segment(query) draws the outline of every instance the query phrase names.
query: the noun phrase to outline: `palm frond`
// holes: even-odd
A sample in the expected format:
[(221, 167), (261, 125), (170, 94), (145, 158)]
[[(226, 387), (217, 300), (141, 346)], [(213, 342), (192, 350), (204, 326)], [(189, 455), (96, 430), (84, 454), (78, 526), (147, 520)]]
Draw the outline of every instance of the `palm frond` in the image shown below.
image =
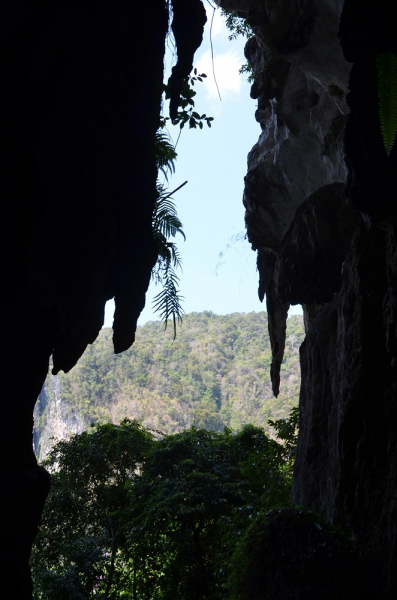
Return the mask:
[(378, 80), (379, 115), (382, 135), (387, 154), (389, 156), (393, 147), (397, 131), (397, 56), (390, 52), (385, 52), (376, 57)]

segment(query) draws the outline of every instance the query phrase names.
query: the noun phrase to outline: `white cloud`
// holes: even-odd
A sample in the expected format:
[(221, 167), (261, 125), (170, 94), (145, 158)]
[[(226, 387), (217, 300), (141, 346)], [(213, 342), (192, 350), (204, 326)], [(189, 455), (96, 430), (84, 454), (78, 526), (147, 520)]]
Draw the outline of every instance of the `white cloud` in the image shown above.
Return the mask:
[[(230, 94), (239, 95), (242, 83), (242, 76), (238, 73), (243, 61), (239, 54), (232, 49), (226, 53), (218, 54), (214, 52), (214, 63), (215, 75), (219, 90), (222, 98)], [(217, 98), (218, 93), (213, 73), (213, 68), (211, 55), (211, 51), (207, 50), (202, 55), (195, 65), (197, 69), (198, 73), (205, 73), (207, 77), (204, 82), (210, 99)]]
[[(212, 25), (211, 33), (212, 39), (220, 39), (227, 40), (230, 32), (228, 30), (225, 23), (225, 18), (221, 16), (221, 11), (219, 7), (214, 11), (209, 4), (206, 3), (205, 5), (207, 16), (206, 35), (210, 36), (209, 32), (211, 27), (211, 21)], [(216, 7), (215, 3), (212, 4)]]

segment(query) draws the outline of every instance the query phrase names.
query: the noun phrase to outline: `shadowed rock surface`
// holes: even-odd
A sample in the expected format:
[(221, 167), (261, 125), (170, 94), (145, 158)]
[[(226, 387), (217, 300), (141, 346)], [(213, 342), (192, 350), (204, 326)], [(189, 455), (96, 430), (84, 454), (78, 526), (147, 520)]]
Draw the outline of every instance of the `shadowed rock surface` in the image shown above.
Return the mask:
[(360, 213), (348, 207), (344, 194), (345, 184), (335, 183), (323, 187), (315, 192), (297, 208), (295, 217), (281, 244), (274, 274), (274, 278), (279, 298), (292, 304), (321, 304), (331, 301), (335, 293), (340, 290), (342, 265), (348, 252), (353, 234), (362, 220)]
[[(269, 314), (269, 333), (274, 345), (272, 371), (274, 394), (278, 393), (279, 372), (285, 340), (285, 326), (280, 323), (286, 316), (289, 303), (297, 303), (293, 297), (284, 299), (281, 306), (279, 295), (273, 291), (274, 272), (283, 239), (296, 215), (298, 207), (317, 190), (346, 180), (347, 171), (343, 154), (343, 132), (348, 112), (345, 96), (347, 91), (350, 66), (344, 58), (337, 36), (343, 2), (329, 3), (311, 0), (304, 2), (252, 2), (246, 15), (256, 35), (247, 43), (245, 52), (256, 76), (250, 95), (258, 100), (256, 118), (263, 131), (248, 157), (248, 172), (245, 179), (244, 202), (246, 210), (245, 218), (249, 240), (253, 249), (258, 251), (258, 268), (260, 275), (259, 295), (262, 300), (267, 293), (267, 307)], [(291, 20), (287, 21), (286, 14), (291, 14)], [(330, 188), (330, 204), (332, 200), (332, 188)]]
[(303, 303), (307, 337), (301, 348), (302, 372), (300, 426), (292, 500), (320, 512), (334, 523), (341, 525), (360, 544), (376, 592), (368, 593), (371, 598), (394, 598), (397, 594), (397, 522), (396, 491), (397, 487), (396, 392), (396, 218), (397, 156), (395, 147), (388, 158), (383, 143), (378, 112), (376, 56), (383, 52), (397, 53), (397, 44), (389, 2), (331, 1), (222, 0), (221, 6), (238, 10), (251, 24), (256, 36), (246, 44), (246, 55), (254, 68), (255, 78), (251, 94), (258, 99), (257, 119), (263, 129), (258, 142), (249, 154), (244, 199), (248, 236), (258, 255), (260, 299), (267, 295), (268, 308), (278, 317), (268, 319), (274, 348), (272, 370), (274, 393), (278, 391), (277, 371), (283, 348), (282, 306)]
[[(152, 234), (152, 214), (156, 195), (155, 134), (158, 127), (163, 78), (163, 57), (169, 17), (164, 0), (154, 0), (148, 5), (124, 0), (108, 1), (50, 2), (38, 0), (9, 2), (3, 7), (0, 32), (2, 85), (1, 114), (2, 171), (0, 181), (3, 212), (2, 253), (4, 262), (2, 308), (5, 321), (4, 381), (19, 381), (18, 397), (11, 397), (11, 390), (3, 384), (3, 425), (0, 446), (2, 489), (0, 504), (0, 567), (2, 571), (2, 591), (9, 600), (24, 600), (32, 597), (28, 558), (49, 484), (49, 476), (37, 465), (32, 448), (33, 408), (47, 373), (49, 356), (53, 355), (54, 373), (72, 368), (88, 344), (95, 340), (103, 324), (104, 306), (109, 298), (115, 297), (114, 348), (117, 353), (133, 344), (137, 319), (145, 303), (145, 294), (158, 250)], [(171, 84), (174, 106), (178, 99), (181, 82), (188, 74), (196, 43), (200, 43), (205, 16), (200, 0), (174, 4), (177, 31), (193, 9), (197, 17), (188, 21), (184, 36), (177, 35), (178, 53), (183, 63)]]
[(363, 547), (375, 580), (379, 598), (394, 598), (397, 557), (396, 543), (397, 503), (396, 499), (397, 461), (396, 403), (397, 373), (396, 303), (397, 295), (397, 251), (394, 233), (362, 227), (355, 234), (350, 252), (343, 266), (341, 289), (333, 301), (324, 307), (313, 322), (301, 347), (302, 380), (300, 402), (300, 431), (293, 486), (293, 501), (319, 511), (333, 522), (343, 525)]

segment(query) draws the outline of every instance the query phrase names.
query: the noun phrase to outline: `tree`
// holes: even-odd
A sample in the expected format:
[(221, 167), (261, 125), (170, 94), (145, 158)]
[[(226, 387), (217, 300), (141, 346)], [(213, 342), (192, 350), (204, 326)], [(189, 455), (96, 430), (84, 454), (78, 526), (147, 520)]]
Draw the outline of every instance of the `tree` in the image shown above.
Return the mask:
[(140, 468), (153, 440), (152, 434), (144, 429), (136, 422), (125, 420), (119, 426), (110, 424), (100, 425), (91, 433), (86, 432), (56, 444), (45, 463), (52, 474), (51, 489), (43, 515), (40, 532), (34, 547), (32, 559), (32, 572), (35, 585), (35, 599), (44, 598), (51, 600), (76, 600), (94, 597), (106, 599), (117, 597), (122, 591), (128, 591), (134, 583), (133, 573), (135, 568), (133, 550), (129, 544), (128, 530), (131, 484), (135, 471)]
[(237, 541), (250, 524), (254, 517), (276, 506), (285, 506), (289, 501), (290, 477), (285, 468), (285, 448), (267, 436), (261, 428), (248, 425), (235, 435), (226, 427), (222, 433), (194, 428), (158, 439), (136, 422), (125, 420), (119, 425), (99, 425), (90, 433), (84, 433), (56, 444), (45, 464), (53, 473), (53, 483), (32, 557), (32, 569), (35, 585), (35, 599), (58, 600), (117, 599), (125, 597), (142, 600), (206, 600), (226, 597), (230, 576), (231, 562)]
[(251, 512), (289, 503), (289, 481), (282, 472), (284, 448), (268, 438), (260, 427), (247, 426), (235, 435), (226, 428), (222, 433), (193, 428), (174, 435), (167, 436), (153, 444), (148, 457), (133, 487), (132, 538), (136, 547), (140, 546), (151, 559), (150, 566), (142, 580), (139, 598), (202, 600), (223, 597), (227, 587), (229, 563), (239, 531), (249, 525)]

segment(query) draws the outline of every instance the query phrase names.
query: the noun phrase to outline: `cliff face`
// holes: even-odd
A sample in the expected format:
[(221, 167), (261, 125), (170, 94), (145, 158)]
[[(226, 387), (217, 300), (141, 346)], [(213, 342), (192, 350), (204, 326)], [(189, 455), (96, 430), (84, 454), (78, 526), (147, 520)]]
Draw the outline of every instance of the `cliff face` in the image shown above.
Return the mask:
[(303, 303), (307, 336), (301, 348), (302, 382), (300, 400), (300, 427), (292, 501), (319, 511), (335, 523), (343, 526), (362, 548), (376, 591), (372, 597), (389, 598), (397, 596), (396, 429), (396, 249), (395, 232), (396, 148), (388, 158), (382, 140), (378, 113), (376, 56), (383, 52), (397, 52), (389, 5), (385, 2), (298, 0), (282, 2), (270, 0), (223, 1), (218, 4), (239, 11), (252, 25), (255, 35), (245, 47), (256, 76), (251, 95), (259, 100), (256, 116), (263, 132), (249, 155), (244, 198), (248, 236), (258, 254), (259, 296), (266, 294), (273, 351), (272, 373), (274, 393), (278, 392), (278, 370), (284, 348), (285, 316), (289, 303)]
[[(317, 270), (328, 270), (332, 261), (343, 259), (344, 255), (335, 259), (326, 248), (330, 241), (322, 235), (321, 248), (312, 252), (313, 246), (318, 246), (318, 228), (330, 217), (335, 221), (339, 220), (336, 210), (348, 211), (339, 203), (334, 210), (335, 183), (346, 181), (347, 171), (343, 156), (343, 132), (349, 110), (346, 101), (350, 65), (344, 58), (337, 36), (340, 15), (343, 3), (309, 2), (295, 3), (253, 2), (247, 16), (256, 34), (246, 45), (246, 55), (255, 72), (255, 81), (252, 87), (251, 96), (258, 99), (257, 119), (263, 131), (248, 157), (248, 171), (245, 181), (244, 201), (248, 236), (254, 250), (258, 250), (258, 269), (260, 274), (259, 295), (261, 299), (266, 298), (269, 315), (269, 331), (274, 349), (272, 370), (273, 388), (277, 396), (279, 387), (279, 370), (283, 355), (285, 323), (289, 303), (297, 303), (296, 294), (280, 294), (275, 288), (278, 278), (275, 271), (279, 256), (292, 257), (294, 253), (286, 251), (284, 238), (295, 217), (298, 207), (321, 188), (321, 202), (311, 201), (311, 209), (316, 226), (311, 229), (301, 211), (298, 228), (306, 227), (308, 235), (299, 237), (299, 253), (313, 254), (303, 268), (311, 272), (315, 263), (323, 263)], [(330, 296), (318, 286), (318, 294), (308, 300), (322, 301)], [(306, 291), (306, 286), (301, 279), (295, 279), (294, 286)], [(283, 287), (290, 285), (285, 279), (279, 284)], [(286, 20), (285, 11), (290, 12), (290, 21)], [(278, 268), (276, 272), (283, 274), (284, 268)]]
[(394, 232), (362, 227), (357, 230), (343, 267), (341, 291), (323, 308), (312, 325), (301, 348), (302, 379), (300, 401), (300, 433), (295, 472), (293, 501), (319, 511), (335, 523), (341, 524), (361, 544), (368, 559), (368, 568), (373, 570), (375, 583), (379, 598), (395, 597), (397, 556), (397, 435), (396, 426), (397, 408), (396, 333), (397, 251)]
[[(35, 409), (35, 428), (33, 431), (33, 448), (36, 456), (40, 462), (47, 456), (55, 441), (67, 439), (72, 435), (81, 433), (87, 428), (87, 424), (79, 413), (71, 409), (64, 400), (62, 396), (61, 382), (58, 375), (48, 375), (46, 383), (43, 387), (38, 399)], [(44, 423), (39, 422), (45, 417)]]

